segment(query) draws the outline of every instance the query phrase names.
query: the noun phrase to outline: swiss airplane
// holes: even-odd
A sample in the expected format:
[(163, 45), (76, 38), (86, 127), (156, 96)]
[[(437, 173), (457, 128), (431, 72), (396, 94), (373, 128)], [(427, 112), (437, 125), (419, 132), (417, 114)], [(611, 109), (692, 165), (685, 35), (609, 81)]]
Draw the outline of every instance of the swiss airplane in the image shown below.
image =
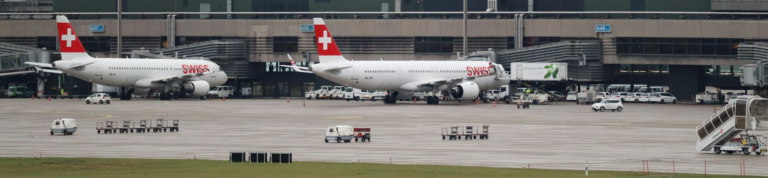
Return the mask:
[[(88, 55), (85, 50), (68, 19), (64, 15), (56, 17), (62, 59), (51, 64), (31, 62), (26, 62), (26, 64), (35, 66), (38, 71), (54, 73), (65, 73), (76, 77), (80, 79), (98, 84), (119, 87), (129, 87), (121, 99), (130, 99), (131, 93), (136, 89), (160, 89), (164, 91), (161, 99), (166, 100), (171, 99), (170, 90), (176, 88), (196, 96), (205, 96), (212, 86), (223, 85), (227, 80), (227, 76), (216, 63), (206, 60), (174, 59), (140, 59), (118, 58), (94, 58)], [(45, 68), (54, 68), (55, 70)]]
[(292, 67), (296, 72), (313, 73), (334, 82), (345, 85), (367, 90), (386, 90), (388, 94), (383, 99), (385, 103), (392, 104), (398, 100), (411, 97), (414, 92), (432, 92), (431, 96), (427, 96), (426, 100), (428, 104), (439, 104), (439, 98), (434, 95), (441, 91), (449, 91), (454, 98), (461, 100), (471, 100), (477, 98), (481, 90), (497, 89), (504, 85), (509, 84), (510, 80), (508, 76), (501, 65), (488, 62), (482, 58), (478, 61), (467, 60), (463, 61), (349, 61), (343, 57), (322, 18), (313, 18), (320, 63), (307, 67), (294, 66), (291, 58), (292, 65), (282, 67)]

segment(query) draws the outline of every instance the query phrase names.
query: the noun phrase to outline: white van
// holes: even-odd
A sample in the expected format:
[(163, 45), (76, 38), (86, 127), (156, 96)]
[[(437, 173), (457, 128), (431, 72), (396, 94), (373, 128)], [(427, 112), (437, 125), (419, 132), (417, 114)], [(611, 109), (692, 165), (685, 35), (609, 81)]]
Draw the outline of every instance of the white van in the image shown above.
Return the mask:
[(218, 87), (213, 87), (209, 90), (208, 95), (214, 97), (232, 97), (233, 93), (234, 94), (232, 86), (216, 86)]
[(348, 87), (347, 87), (344, 92), (345, 94), (344, 98), (348, 101), (353, 100), (357, 100), (359, 101), (362, 94), (361, 90), (359, 89)]
[(338, 144), (342, 141), (346, 142), (350, 142), (354, 137), (354, 131), (353, 127), (346, 125), (339, 125), (335, 126), (327, 127), (325, 137), (326, 135), (325, 142), (327, 143), (330, 141), (336, 141)]
[(50, 135), (51, 134), (52, 135), (55, 133), (61, 133), (65, 135), (72, 135), (76, 131), (77, 127), (75, 120), (76, 119), (68, 118), (63, 118), (61, 119), (57, 119), (52, 122)]

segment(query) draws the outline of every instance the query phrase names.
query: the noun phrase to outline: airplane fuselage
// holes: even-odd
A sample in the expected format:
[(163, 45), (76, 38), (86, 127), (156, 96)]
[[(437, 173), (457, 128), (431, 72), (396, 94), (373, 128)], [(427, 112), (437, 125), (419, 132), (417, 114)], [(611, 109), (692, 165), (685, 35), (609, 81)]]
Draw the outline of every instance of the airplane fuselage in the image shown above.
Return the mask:
[[(209, 82), (210, 86), (216, 86), (224, 84), (227, 79), (227, 75), (222, 71), (218, 65), (210, 61), (204, 60), (162, 59), (131, 59), (109, 58), (93, 58), (89, 59), (61, 60), (54, 62), (54, 67), (68, 74), (86, 81), (104, 85), (120, 87), (157, 88), (162, 88), (166, 86), (158, 83), (146, 84), (136, 84), (143, 79), (149, 79), (188, 75), (190, 74), (212, 72), (201, 76), (194, 76), (193, 79)], [(80, 67), (71, 68), (68, 66), (90, 62), (94, 63)]]
[[(349, 61), (347, 65), (351, 65), (351, 67), (335, 70), (324, 70), (339, 65), (338, 63), (317, 64), (312, 66), (312, 72), (322, 77), (340, 84), (367, 90), (377, 90), (420, 91), (433, 91), (433, 87), (417, 87), (414, 85), (407, 85), (414, 82), (427, 81), (433, 79), (446, 79), (468, 77), (477, 77), (470, 82), (476, 82), (481, 90), (497, 89), (504, 85), (509, 84), (509, 80), (499, 80), (493, 75), (489, 75), (489, 63), (480, 61)], [(437, 90), (446, 90), (454, 86), (444, 85)]]

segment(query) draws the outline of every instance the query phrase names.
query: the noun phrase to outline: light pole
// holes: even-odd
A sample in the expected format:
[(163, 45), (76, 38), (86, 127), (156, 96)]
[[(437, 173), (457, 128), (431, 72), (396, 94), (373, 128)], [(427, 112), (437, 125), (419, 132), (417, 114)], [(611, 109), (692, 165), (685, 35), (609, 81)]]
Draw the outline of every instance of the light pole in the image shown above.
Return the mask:
[(466, 57), (468, 51), (467, 42), (467, 0), (463, 0), (463, 53)]

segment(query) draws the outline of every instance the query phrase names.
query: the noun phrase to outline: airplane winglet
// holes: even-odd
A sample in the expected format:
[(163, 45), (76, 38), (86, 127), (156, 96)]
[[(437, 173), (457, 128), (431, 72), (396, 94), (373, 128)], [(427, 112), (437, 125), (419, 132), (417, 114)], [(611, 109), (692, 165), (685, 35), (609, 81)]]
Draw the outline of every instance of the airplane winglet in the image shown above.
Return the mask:
[(287, 55), (288, 57), (291, 64), (292, 65), (280, 65), (280, 67), (290, 68), (294, 69), (294, 71), (302, 73), (311, 73), (313, 72), (309, 71), (309, 68), (305, 67), (299, 67), (295, 65), (295, 63), (292, 58), (288, 53)]

